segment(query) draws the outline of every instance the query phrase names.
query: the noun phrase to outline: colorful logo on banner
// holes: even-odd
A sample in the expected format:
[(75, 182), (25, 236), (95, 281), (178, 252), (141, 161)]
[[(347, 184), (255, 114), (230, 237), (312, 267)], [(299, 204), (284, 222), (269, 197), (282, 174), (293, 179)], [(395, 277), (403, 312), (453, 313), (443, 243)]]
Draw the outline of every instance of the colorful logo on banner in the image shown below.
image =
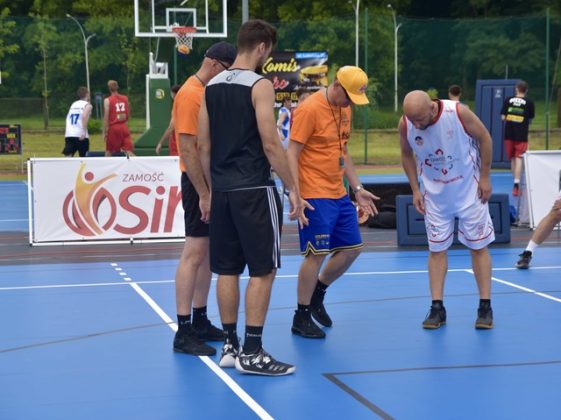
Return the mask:
[[(181, 201), (181, 192), (177, 186), (170, 187), (169, 192), (165, 201), (166, 189), (162, 184), (152, 187), (138, 184), (143, 181), (152, 183), (164, 180), (161, 174), (121, 174), (111, 173), (102, 177), (91, 171), (86, 171), (86, 164), (82, 163), (76, 177), (74, 189), (65, 196), (62, 208), (63, 216), (66, 226), (79, 235), (87, 237), (99, 236), (111, 229), (121, 234), (134, 235), (145, 231), (150, 224), (150, 233), (160, 233), (160, 225), (163, 215), (164, 221), (163, 232), (171, 232), (173, 227), (173, 221), (176, 208)], [(133, 204), (131, 199), (136, 193), (148, 197), (155, 196), (153, 205), (149, 211)], [(118, 216), (124, 213), (135, 216), (138, 221), (134, 226), (125, 226), (119, 223)], [(134, 184), (121, 189), (116, 193), (110, 191), (108, 186), (116, 177), (122, 177), (121, 182), (125, 184), (130, 183)], [(168, 202), (164, 213), (164, 201)]]

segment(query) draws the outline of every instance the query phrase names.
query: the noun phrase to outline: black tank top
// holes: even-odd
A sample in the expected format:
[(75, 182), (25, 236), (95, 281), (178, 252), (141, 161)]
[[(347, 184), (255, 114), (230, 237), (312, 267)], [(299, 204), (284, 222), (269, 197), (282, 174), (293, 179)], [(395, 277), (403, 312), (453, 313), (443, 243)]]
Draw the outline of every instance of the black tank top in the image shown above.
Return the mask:
[(205, 91), (205, 97), (209, 120), (211, 144), (211, 167), (212, 189), (218, 191), (227, 191), (275, 185), (271, 173), (271, 166), (264, 152), (257, 125), (256, 117), (251, 96), (253, 86), (263, 77), (250, 70), (231, 69), (221, 73), (212, 79), (208, 84)]

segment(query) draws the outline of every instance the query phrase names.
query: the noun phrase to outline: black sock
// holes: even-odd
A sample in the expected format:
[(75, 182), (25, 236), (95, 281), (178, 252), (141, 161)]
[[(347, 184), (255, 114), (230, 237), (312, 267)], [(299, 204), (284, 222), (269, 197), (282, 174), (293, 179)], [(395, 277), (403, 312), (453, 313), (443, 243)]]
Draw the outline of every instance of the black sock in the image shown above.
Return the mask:
[(515, 185), (513, 186), (518, 188), (519, 187), (519, 183), (517, 182), (516, 182), (513, 184)]
[(306, 305), (298, 304), (297, 312), (301, 315), (306, 316), (311, 316), (310, 307), (310, 305)]
[(177, 317), (178, 323), (178, 332), (183, 334), (191, 323), (191, 315), (179, 315), (178, 313)]
[(262, 338), (263, 326), (250, 326), (246, 325), (245, 338), (244, 342), (243, 351), (246, 354), (252, 354), (257, 353), (261, 349), (262, 345)]
[(324, 283), (323, 283), (318, 279), (316, 286), (311, 299), (312, 304), (317, 304), (322, 303), (327, 289), (330, 286)]
[(204, 326), (207, 322), (208, 321), (207, 314), (207, 306), (202, 306), (204, 307), (197, 308), (193, 307), (193, 319), (192, 324), (193, 322), (194, 327), (200, 326)]
[(239, 342), (237, 334), (237, 325), (236, 323), (233, 323), (229, 324), (222, 324), (226, 339), (233, 345), (235, 349), (239, 349)]
[(432, 306), (438, 306), (443, 307), (443, 300), (432, 300)]
[(489, 299), (480, 299), (479, 307), (490, 307), (491, 305), (491, 300)]

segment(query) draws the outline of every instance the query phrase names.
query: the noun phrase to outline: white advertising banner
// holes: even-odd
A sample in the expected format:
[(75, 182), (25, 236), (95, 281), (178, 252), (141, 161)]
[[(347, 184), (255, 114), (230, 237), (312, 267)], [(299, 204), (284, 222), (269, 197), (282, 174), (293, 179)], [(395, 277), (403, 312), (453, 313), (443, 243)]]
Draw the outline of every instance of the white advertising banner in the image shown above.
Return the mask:
[(534, 229), (545, 215), (550, 211), (555, 200), (559, 197), (561, 189), (561, 151), (529, 151), (524, 154), (525, 172), (527, 185), (529, 205), (529, 218), (530, 228)]
[(58, 242), (134, 240), (144, 239), (184, 238), (184, 226), (178, 157), (139, 157), (85, 158), (29, 159), (30, 216), (30, 243)]

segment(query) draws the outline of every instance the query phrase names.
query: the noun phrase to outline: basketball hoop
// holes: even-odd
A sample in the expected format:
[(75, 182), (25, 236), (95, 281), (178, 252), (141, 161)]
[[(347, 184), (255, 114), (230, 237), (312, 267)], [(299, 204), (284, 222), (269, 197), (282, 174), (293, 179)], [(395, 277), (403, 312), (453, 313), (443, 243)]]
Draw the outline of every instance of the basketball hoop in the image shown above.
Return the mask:
[(174, 32), (176, 39), (176, 47), (179, 53), (186, 55), (190, 53), (191, 49), (192, 49), (193, 35), (196, 31), (196, 28), (192, 27), (180, 26), (175, 26), (170, 29)]

